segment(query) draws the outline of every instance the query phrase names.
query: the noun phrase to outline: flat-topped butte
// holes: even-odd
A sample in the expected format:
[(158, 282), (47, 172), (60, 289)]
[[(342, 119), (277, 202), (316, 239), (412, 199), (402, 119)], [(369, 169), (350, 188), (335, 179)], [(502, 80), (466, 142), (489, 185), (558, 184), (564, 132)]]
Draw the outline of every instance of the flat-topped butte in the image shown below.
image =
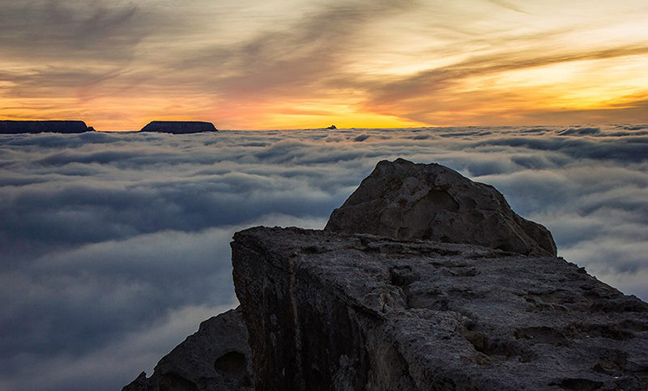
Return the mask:
[(216, 132), (218, 131), (212, 123), (199, 121), (152, 121), (143, 128), (142, 127), (141, 132), (155, 132), (177, 134), (187, 134), (207, 132)]
[(70, 120), (36, 120), (30, 121), (0, 120), (0, 134), (42, 133), (54, 133), (75, 134), (94, 131), (93, 127), (88, 127), (84, 121)]

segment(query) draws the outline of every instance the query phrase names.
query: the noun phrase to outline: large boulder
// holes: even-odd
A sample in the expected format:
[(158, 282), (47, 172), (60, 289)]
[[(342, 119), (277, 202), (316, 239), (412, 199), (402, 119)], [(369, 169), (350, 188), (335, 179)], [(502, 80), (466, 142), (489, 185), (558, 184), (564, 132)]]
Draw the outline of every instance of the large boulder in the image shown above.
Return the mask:
[(240, 309), (235, 309), (211, 318), (203, 322), (196, 333), (190, 336), (159, 361), (149, 379), (143, 371), (133, 382), (123, 388), (123, 391), (253, 391), (253, 380), (251, 356), (247, 340), (248, 336), (246, 327), (242, 320)]
[(325, 228), (326, 231), (341, 233), (365, 233), (401, 239), (419, 239), (455, 243), (468, 243), (530, 255), (556, 255), (556, 246), (550, 232), (542, 225), (526, 220), (513, 212), (503, 195), (491, 186), (475, 182), (448, 168), (437, 164), (417, 164), (398, 158), (395, 162), (380, 161), (374, 170), (340, 208), (334, 210)]
[(89, 127), (82, 121), (66, 121), (62, 120), (42, 121), (24, 121), (2, 120), (0, 123), (0, 134), (38, 133), (69, 133), (71, 134), (89, 132), (95, 130), (93, 128)]
[(250, 335), (257, 391), (388, 391), (459, 390), (488, 391), (553, 390), (645, 391), (648, 384), (648, 305), (635, 297), (626, 296), (561, 258), (528, 256), (473, 245), (418, 241), (405, 241), (369, 235), (345, 235), (314, 231), (258, 227), (237, 233), (232, 244), (235, 288)]
[(141, 132), (156, 132), (176, 134), (188, 134), (206, 132), (216, 132), (217, 130), (213, 124), (209, 122), (193, 121), (152, 121), (143, 128), (142, 127)]

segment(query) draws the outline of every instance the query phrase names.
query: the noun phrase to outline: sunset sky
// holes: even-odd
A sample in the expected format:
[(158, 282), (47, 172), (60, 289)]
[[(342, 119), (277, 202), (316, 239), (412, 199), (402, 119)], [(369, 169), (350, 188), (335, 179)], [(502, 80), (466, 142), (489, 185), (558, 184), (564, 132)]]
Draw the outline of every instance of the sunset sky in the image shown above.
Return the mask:
[(320, 0), (163, 0), (0, 0), (0, 119), (82, 119), (99, 130), (137, 130), (152, 119), (213, 121), (219, 129), (319, 128), (334, 124), (340, 127), (381, 127), (556, 124), (583, 123), (631, 123), (648, 122), (648, 2), (644, 0), (460, 0), (456, 1)]

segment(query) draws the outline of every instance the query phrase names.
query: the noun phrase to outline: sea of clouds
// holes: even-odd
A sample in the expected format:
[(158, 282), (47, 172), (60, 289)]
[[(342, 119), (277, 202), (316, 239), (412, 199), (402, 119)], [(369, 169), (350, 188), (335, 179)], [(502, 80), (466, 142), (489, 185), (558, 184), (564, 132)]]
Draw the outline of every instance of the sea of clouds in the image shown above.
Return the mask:
[(488, 128), (446, 128), (391, 130), (225, 131), (211, 134), (173, 135), (147, 133), (89, 133), (78, 135), (0, 135), (0, 390), (7, 391), (118, 390), (145, 369), (148, 375), (161, 357), (195, 330), (201, 321), (237, 305), (231, 280), (230, 243), (234, 231), (257, 225), (323, 228), (333, 208), (340, 206), (379, 160), (402, 157), (416, 162), (444, 164), (477, 181), (492, 184), (502, 191), (516, 212), (549, 228), (558, 242), (559, 255), (586, 268), (590, 273), (626, 293), (648, 298), (648, 126), (615, 126)]

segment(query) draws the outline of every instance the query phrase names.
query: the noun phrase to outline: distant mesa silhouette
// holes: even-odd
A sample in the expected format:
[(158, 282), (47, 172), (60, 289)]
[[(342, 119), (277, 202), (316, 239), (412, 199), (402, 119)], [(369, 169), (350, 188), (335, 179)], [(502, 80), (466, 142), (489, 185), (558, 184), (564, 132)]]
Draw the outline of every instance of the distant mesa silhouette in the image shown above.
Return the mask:
[(335, 130), (338, 128), (334, 125), (332, 125), (328, 127), (325, 129), (331, 130)]
[(0, 134), (40, 133), (56, 133), (75, 134), (95, 131), (94, 128), (87, 126), (84, 121), (58, 120), (47, 120), (43, 121), (37, 120), (28, 121), (16, 120), (2, 120), (0, 123)]
[(177, 134), (188, 134), (206, 132), (217, 132), (217, 130), (213, 124), (209, 122), (193, 121), (152, 121), (143, 128), (142, 127), (141, 132), (155, 132)]

